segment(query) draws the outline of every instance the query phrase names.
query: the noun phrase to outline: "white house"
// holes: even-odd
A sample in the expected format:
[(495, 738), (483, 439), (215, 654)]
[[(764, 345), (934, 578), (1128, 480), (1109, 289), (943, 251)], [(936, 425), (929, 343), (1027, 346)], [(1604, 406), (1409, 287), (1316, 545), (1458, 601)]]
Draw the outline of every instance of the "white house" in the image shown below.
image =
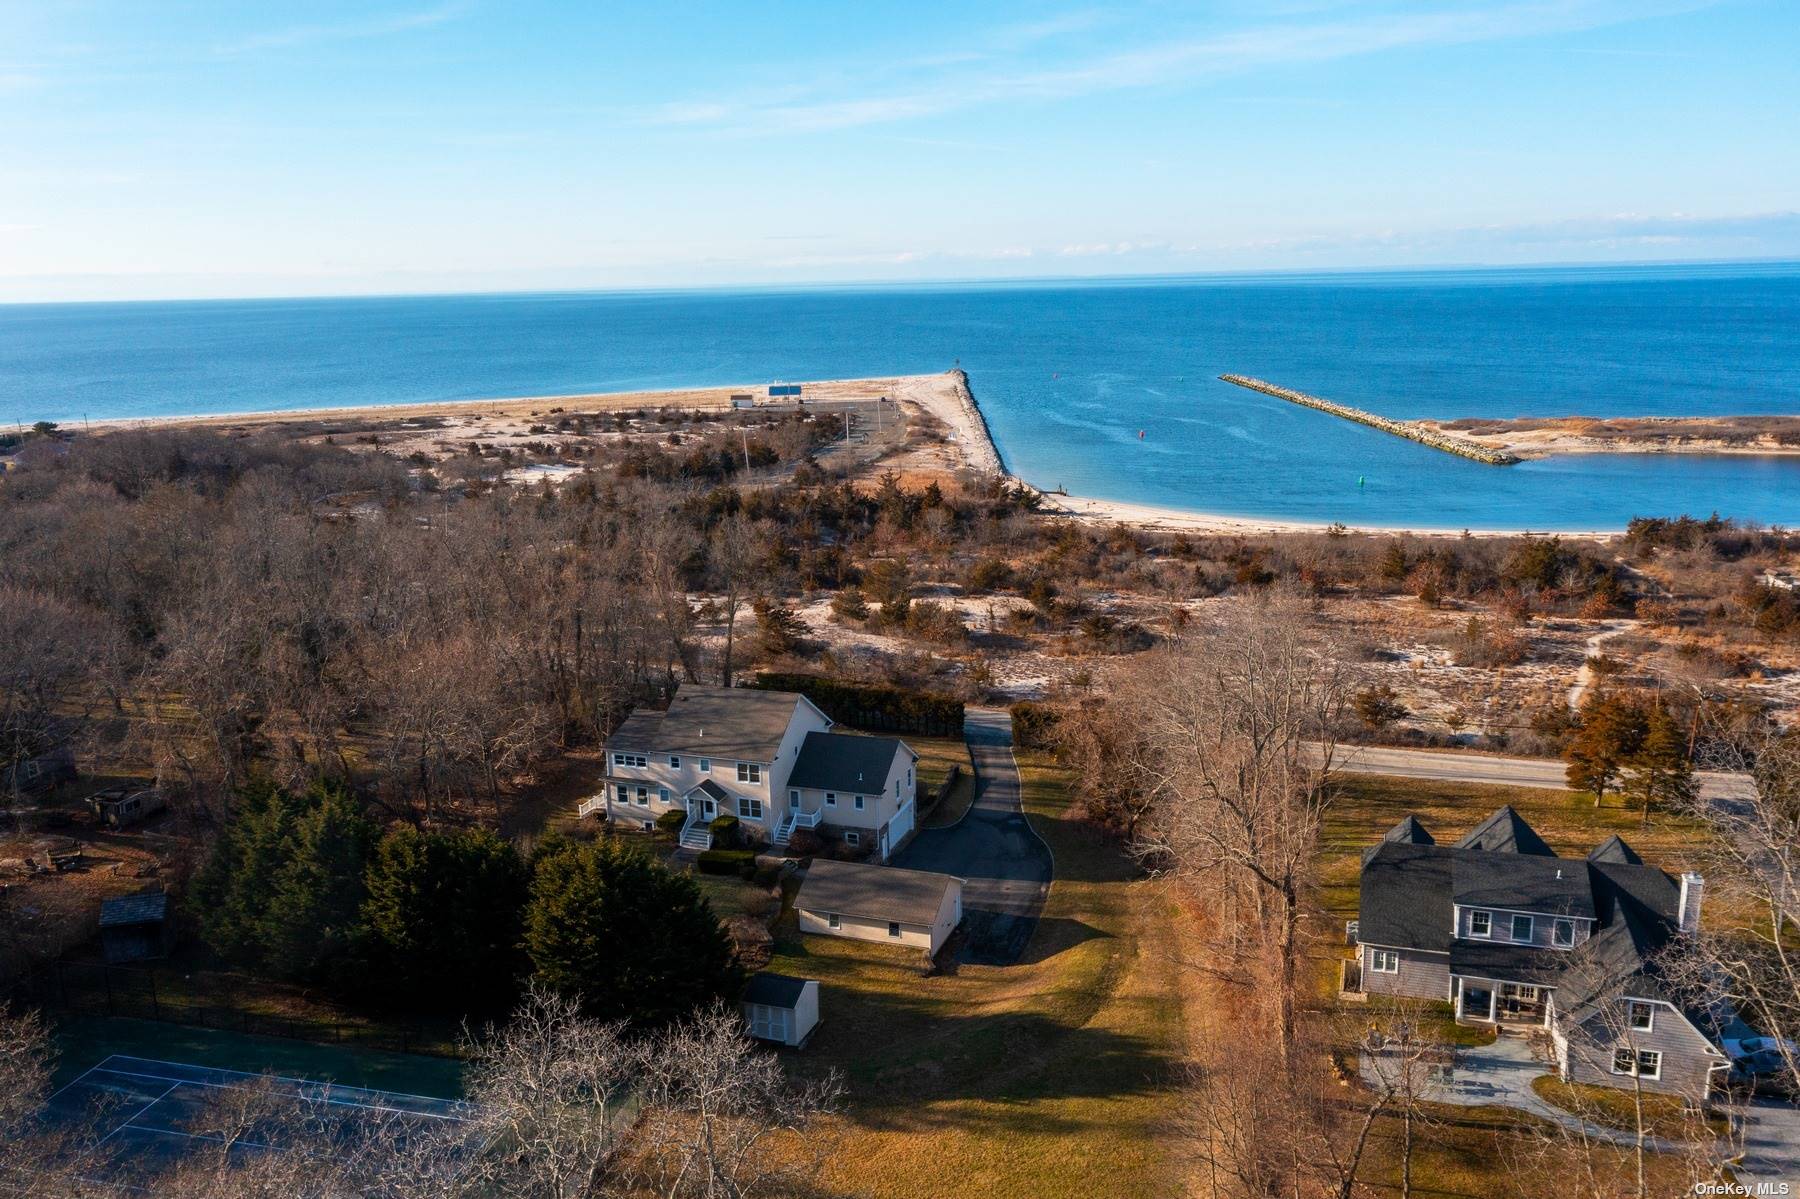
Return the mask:
[(683, 685), (665, 712), (636, 712), (607, 741), (606, 810), (610, 819), (650, 826), (663, 813), (677, 809), (688, 814), (681, 838), (686, 846), (706, 847), (705, 824), (720, 814), (735, 814), (745, 828), (778, 845), (786, 845), (795, 829), (811, 829), (869, 849), (883, 861), (914, 831), (917, 754), (898, 739), (834, 733), (832, 721), (804, 696), (789, 692)]
[(740, 1009), (747, 1028), (753, 1037), (795, 1047), (803, 1046), (819, 1022), (819, 981), (761, 971), (751, 977), (740, 1000)]
[(962, 918), (962, 880), (950, 875), (817, 858), (809, 868), (794, 902), (801, 932), (912, 946), (935, 956)]

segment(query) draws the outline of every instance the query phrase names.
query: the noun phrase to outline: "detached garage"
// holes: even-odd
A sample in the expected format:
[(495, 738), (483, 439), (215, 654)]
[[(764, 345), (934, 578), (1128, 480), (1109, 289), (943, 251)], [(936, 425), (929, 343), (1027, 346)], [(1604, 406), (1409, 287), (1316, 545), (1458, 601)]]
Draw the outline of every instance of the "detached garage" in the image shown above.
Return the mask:
[(796, 1047), (803, 1045), (817, 1026), (819, 1018), (819, 981), (763, 972), (752, 976), (740, 1001), (741, 1011), (750, 1035), (759, 1039)]
[(962, 919), (962, 880), (949, 875), (883, 866), (815, 859), (806, 875), (795, 902), (801, 932), (907, 945), (919, 948), (934, 956)]

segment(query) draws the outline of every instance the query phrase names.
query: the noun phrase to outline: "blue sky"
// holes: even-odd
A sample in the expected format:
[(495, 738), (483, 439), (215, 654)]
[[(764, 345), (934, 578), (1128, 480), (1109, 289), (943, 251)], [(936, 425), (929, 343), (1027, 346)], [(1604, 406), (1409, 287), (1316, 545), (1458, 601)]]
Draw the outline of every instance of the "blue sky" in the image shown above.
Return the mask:
[(1219, 3), (600, 4), (546, 0), (375, 0), (366, 3), (244, 4), (142, 0), (0, 0), (0, 300), (650, 286), (1697, 259), (1800, 258), (1800, 5), (1790, 0), (1450, 0), (1440, 3), (1225, 0)]

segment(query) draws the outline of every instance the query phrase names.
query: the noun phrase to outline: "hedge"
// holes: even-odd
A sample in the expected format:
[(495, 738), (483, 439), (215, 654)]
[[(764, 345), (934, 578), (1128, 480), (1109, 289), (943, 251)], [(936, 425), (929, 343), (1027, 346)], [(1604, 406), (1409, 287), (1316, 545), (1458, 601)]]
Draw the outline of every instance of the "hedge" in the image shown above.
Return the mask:
[(1015, 748), (1051, 750), (1056, 749), (1056, 726), (1058, 717), (1055, 709), (1048, 705), (1029, 701), (1020, 701), (1009, 707)]
[(752, 850), (726, 849), (710, 849), (698, 854), (697, 865), (702, 873), (724, 875), (736, 874), (747, 878), (754, 873), (756, 852)]
[(658, 829), (668, 834), (679, 834), (687, 819), (687, 813), (680, 809), (671, 809), (657, 816), (655, 822)]
[(711, 837), (711, 846), (715, 848), (730, 849), (735, 848), (739, 833), (739, 817), (724, 812), (714, 817), (709, 824), (709, 830)]
[(952, 696), (880, 684), (856, 684), (810, 674), (760, 672), (751, 686), (761, 689), (799, 692), (834, 721), (865, 731), (911, 733), (927, 736), (958, 737), (963, 735), (964, 703)]

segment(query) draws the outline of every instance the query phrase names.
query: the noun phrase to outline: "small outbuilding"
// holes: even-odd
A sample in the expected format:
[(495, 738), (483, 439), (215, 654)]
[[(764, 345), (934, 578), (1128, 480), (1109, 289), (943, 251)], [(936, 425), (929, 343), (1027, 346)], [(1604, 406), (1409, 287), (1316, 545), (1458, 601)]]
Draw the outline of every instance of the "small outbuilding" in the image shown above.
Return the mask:
[(117, 829), (127, 828), (167, 808), (167, 800), (161, 791), (155, 788), (120, 787), (107, 788), (88, 797), (86, 802), (89, 809), (102, 824)]
[(801, 932), (907, 945), (924, 950), (933, 957), (962, 919), (962, 879), (944, 874), (815, 858), (806, 875), (795, 901)]
[(115, 964), (166, 957), (170, 943), (171, 926), (167, 918), (167, 895), (161, 890), (105, 900), (101, 906), (100, 933), (105, 961)]
[(819, 981), (766, 972), (752, 975), (740, 1001), (742, 1016), (751, 1035), (759, 1039), (794, 1047), (804, 1046), (819, 1022)]

